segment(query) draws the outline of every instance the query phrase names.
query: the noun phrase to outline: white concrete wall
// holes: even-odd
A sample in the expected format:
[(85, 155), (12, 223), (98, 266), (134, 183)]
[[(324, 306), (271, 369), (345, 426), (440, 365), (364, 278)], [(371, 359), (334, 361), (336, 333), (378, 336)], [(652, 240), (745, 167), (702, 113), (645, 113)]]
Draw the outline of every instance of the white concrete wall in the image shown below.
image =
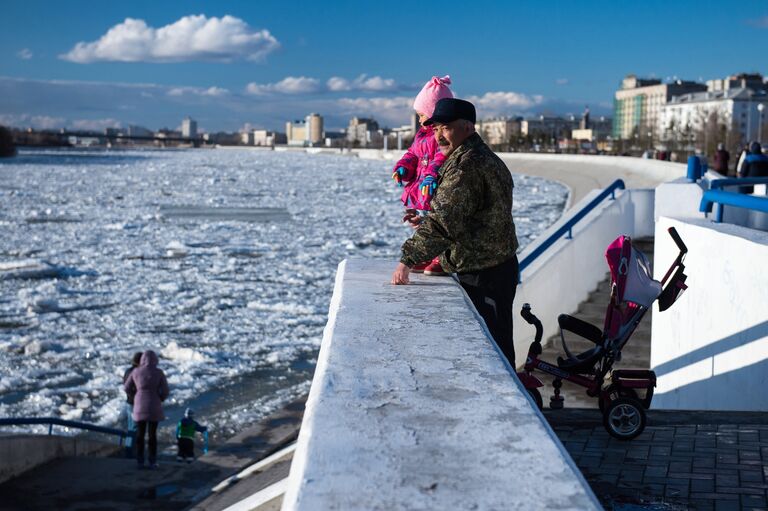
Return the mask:
[(602, 509), (572, 460), (501, 357), (493, 341), (485, 333), (470, 302), (454, 279), (413, 275), (413, 285), (396, 287), (388, 284), (395, 262), (353, 259), (340, 264), (333, 298), (283, 503), (284, 510), (521, 509), (595, 510)]
[[(517, 314), (523, 303), (530, 303), (533, 311), (542, 322), (544, 329), (544, 340), (558, 333), (557, 316), (563, 313), (572, 313), (589, 295), (605, 277), (609, 270), (604, 255), (605, 249), (619, 235), (635, 236), (635, 208), (648, 212), (652, 209), (652, 194), (644, 191), (636, 194), (632, 191), (617, 191), (616, 200), (606, 200), (576, 225), (573, 231), (573, 239), (560, 239), (546, 251), (522, 273), (522, 283), (518, 286), (515, 302), (514, 334), (517, 366), (522, 366), (535, 330)], [(542, 243), (544, 239), (567, 221), (598, 194), (597, 189), (587, 196), (518, 255), (520, 260)], [(642, 224), (641, 237), (649, 229), (647, 219)]]
[(768, 276), (765, 266), (768, 259), (768, 233), (728, 224), (716, 224), (710, 220), (660, 218), (656, 227), (654, 278), (660, 279), (677, 254), (677, 249), (666, 231), (669, 226), (674, 226), (690, 250), (685, 261), (689, 288), (673, 307), (661, 314), (654, 305), (652, 327), (651, 368), (657, 372), (658, 384), (652, 407), (659, 409), (768, 411)]

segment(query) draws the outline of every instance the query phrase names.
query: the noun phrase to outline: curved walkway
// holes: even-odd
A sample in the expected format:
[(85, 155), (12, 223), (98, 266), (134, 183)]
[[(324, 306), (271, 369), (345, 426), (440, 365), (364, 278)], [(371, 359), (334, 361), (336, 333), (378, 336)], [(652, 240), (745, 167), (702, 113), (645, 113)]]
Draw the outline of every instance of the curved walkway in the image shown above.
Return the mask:
[(594, 189), (607, 187), (616, 179), (623, 179), (628, 188), (654, 188), (660, 184), (684, 176), (687, 166), (678, 163), (627, 157), (584, 155), (541, 154), (533, 153), (497, 153), (507, 165), (511, 172), (539, 177), (560, 182), (571, 190), (568, 206), (569, 208), (580, 201), (588, 193)]

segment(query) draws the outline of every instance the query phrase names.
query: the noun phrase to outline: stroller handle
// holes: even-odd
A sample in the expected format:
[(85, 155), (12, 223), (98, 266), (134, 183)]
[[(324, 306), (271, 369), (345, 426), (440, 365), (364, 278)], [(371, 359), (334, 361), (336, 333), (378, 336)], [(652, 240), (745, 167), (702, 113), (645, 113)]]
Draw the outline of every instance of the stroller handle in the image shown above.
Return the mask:
[(529, 303), (524, 303), (520, 313), (524, 320), (528, 323), (535, 326), (536, 331), (535, 338), (535, 342), (540, 342), (543, 334), (543, 327), (540, 321), (531, 311), (531, 307)]
[(678, 233), (674, 227), (669, 227), (668, 232), (672, 238), (682, 254), (686, 254), (688, 250)]

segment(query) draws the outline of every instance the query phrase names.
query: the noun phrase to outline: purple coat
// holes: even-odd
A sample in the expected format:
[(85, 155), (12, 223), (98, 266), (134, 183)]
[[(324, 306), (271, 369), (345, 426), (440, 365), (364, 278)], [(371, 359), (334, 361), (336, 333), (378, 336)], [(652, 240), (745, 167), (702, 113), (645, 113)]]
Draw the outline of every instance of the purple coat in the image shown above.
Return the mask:
[(162, 402), (169, 396), (169, 390), (166, 378), (162, 370), (158, 369), (158, 357), (153, 351), (149, 350), (142, 355), (140, 365), (131, 372), (124, 384), (125, 391), (130, 394), (135, 392), (133, 411), (133, 421), (149, 421), (158, 422), (165, 419), (162, 408)]
[(410, 148), (394, 166), (394, 170), (400, 167), (406, 168), (406, 173), (403, 177), (404, 189), (401, 199), (406, 208), (413, 208), (423, 210), (432, 210), (429, 204), (430, 199), (421, 194), (420, 186), (425, 177), (431, 176), (437, 179), (439, 169), (445, 158), (441, 152), (434, 136), (434, 130), (430, 125), (419, 129)]

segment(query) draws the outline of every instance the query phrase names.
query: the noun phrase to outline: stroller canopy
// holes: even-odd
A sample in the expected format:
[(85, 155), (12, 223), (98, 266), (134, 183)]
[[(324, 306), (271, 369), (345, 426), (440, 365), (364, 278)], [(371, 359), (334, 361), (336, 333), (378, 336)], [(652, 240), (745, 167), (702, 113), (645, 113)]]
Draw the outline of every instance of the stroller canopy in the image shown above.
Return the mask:
[(662, 291), (661, 283), (653, 279), (650, 265), (644, 254), (632, 246), (630, 238), (626, 236), (619, 236), (606, 249), (605, 256), (610, 269), (612, 283), (616, 286), (616, 299), (618, 303), (629, 302), (649, 308)]

